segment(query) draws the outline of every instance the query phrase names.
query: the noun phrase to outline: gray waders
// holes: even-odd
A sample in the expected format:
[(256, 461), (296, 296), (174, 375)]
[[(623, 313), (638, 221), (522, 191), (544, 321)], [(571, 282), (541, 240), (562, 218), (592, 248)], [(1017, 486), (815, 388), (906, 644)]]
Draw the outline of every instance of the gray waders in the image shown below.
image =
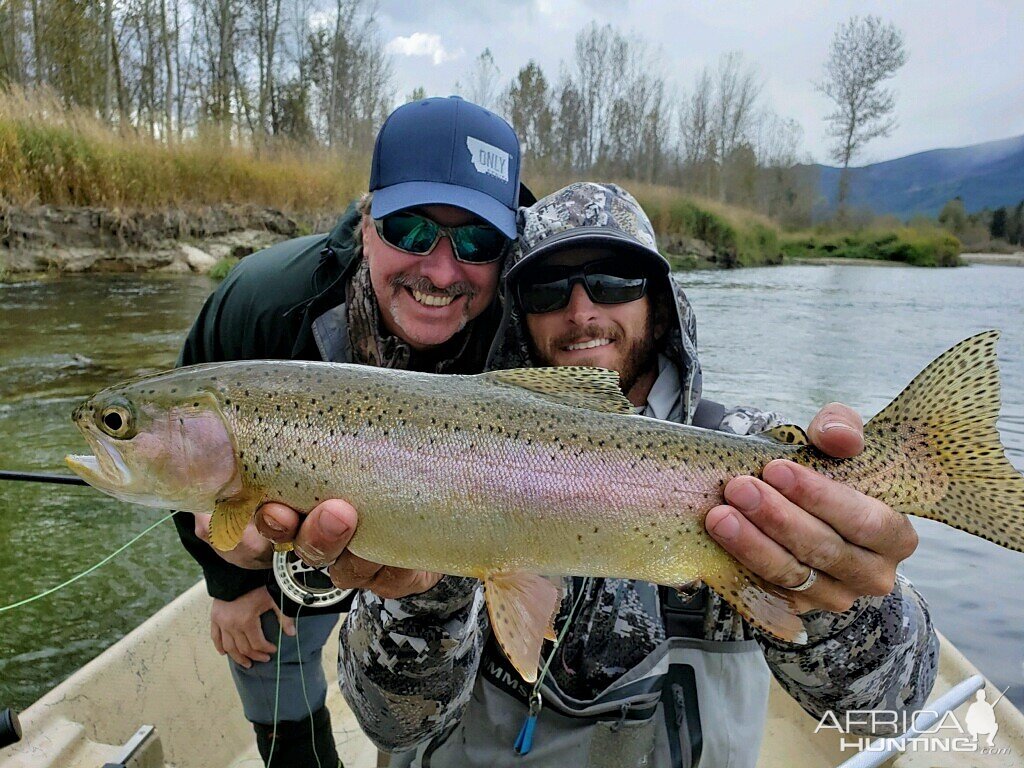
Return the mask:
[(753, 768), (757, 762), (767, 705), (769, 670), (756, 641), (717, 642), (700, 639), (708, 591), (701, 590), (687, 601), (672, 590), (646, 585), (645, 600), (658, 601), (668, 639), (593, 700), (576, 700), (563, 693), (550, 677), (541, 688), (543, 703), (535, 727), (532, 747), (526, 755), (517, 755), (512, 746), (530, 710), (527, 703), (530, 691), (490, 638), (486, 645), (471, 700), (459, 724), (445, 737), (438, 737), (412, 751), (394, 755), (389, 765), (438, 768), (555, 766), (559, 768), (718, 768)]

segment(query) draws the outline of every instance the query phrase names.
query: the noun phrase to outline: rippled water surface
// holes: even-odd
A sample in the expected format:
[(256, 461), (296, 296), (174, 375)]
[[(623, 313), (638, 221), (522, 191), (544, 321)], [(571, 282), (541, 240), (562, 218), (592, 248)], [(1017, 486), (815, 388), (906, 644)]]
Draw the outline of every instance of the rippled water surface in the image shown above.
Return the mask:
[[(85, 443), (70, 422), (70, 412), (83, 397), (113, 382), (173, 366), (183, 336), (215, 283), (199, 277), (84, 276), (44, 282), (0, 285), (0, 468), (68, 473), (62, 457), (69, 452), (84, 452)], [(181, 547), (169, 520), (103, 568), (49, 597), (0, 615), (0, 706), (23, 708), (191, 585), (201, 573)], [(162, 517), (161, 511), (125, 504), (87, 488), (0, 481), (0, 605), (30, 596), (80, 573)]]
[[(904, 268), (796, 266), (680, 275), (696, 309), (707, 395), (727, 403), (747, 403), (769, 408), (804, 424), (824, 402), (840, 399), (868, 416), (880, 410), (929, 361), (957, 341), (981, 329), (1003, 329), (999, 350), (1003, 389), (1001, 432), (1012, 462), (1024, 470), (1024, 268), (977, 266), (952, 271)], [(214, 283), (199, 277), (90, 276), (37, 283), (0, 285), (0, 468), (63, 471), (62, 456), (85, 447), (67, 417), (82, 396), (125, 377), (172, 366), (182, 337)], [(158, 609), (199, 577), (199, 569), (182, 551), (169, 521), (103, 568), (52, 596), (0, 616), (0, 706), (24, 707)], [(938, 626), (1020, 706), (1024, 704), (1024, 596), (1020, 589), (1024, 556), (929, 521), (915, 521), (923, 543), (904, 569), (929, 599)], [(161, 517), (157, 511), (124, 504), (87, 489), (0, 482), (0, 605), (27, 597), (84, 570)]]

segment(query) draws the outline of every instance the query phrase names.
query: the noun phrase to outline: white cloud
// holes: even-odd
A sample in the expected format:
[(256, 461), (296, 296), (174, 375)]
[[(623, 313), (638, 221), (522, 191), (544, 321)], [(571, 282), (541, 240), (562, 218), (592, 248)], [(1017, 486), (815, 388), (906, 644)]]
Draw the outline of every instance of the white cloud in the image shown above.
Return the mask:
[(464, 50), (460, 48), (454, 52), (446, 50), (442, 43), (439, 35), (416, 32), (411, 35), (395, 37), (386, 44), (385, 51), (391, 54), (410, 56), (429, 56), (434, 65), (439, 65), (452, 60), (457, 59), (464, 55)]

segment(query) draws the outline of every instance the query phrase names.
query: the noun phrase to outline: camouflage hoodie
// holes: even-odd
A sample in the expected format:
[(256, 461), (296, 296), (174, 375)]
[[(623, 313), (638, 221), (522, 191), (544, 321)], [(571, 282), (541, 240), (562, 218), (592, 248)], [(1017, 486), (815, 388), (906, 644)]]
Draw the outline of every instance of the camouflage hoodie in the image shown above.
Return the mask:
[[(369, 738), (387, 751), (406, 750), (452, 730), (470, 699), (489, 631), (481, 584), (473, 579), (446, 577), (428, 592), (397, 600), (383, 599), (369, 592), (359, 593), (341, 630), (339, 676), (345, 696)], [(705, 639), (723, 641), (758, 640), (773, 675), (803, 708), (819, 719), (826, 710), (915, 709), (923, 705), (936, 677), (939, 645), (923, 598), (901, 574), (889, 596), (860, 598), (847, 613), (812, 612), (803, 616), (810, 642), (798, 647), (758, 633), (713, 592), (707, 591), (703, 632)], [(575, 619), (550, 669), (556, 685), (575, 699), (589, 699), (630, 670), (666, 637), (660, 615), (646, 607), (633, 581), (598, 578), (590, 583)], [(646, 217), (631, 219), (634, 199), (616, 185), (574, 184), (520, 212), (520, 240), (505, 265), (505, 276), (536, 254), (529, 242), (572, 228), (592, 226), (620, 228), (634, 237), (654, 236)], [(660, 351), (675, 367), (681, 387), (681, 421), (690, 422), (701, 398), (702, 379), (697, 354), (695, 316), (681, 287), (666, 271), (659, 295), (674, 297), (675, 319)], [(503, 321), (488, 358), (489, 369), (532, 366), (525, 329), (509, 293), (509, 280), (503, 280)], [(717, 429), (741, 435), (761, 431), (781, 421), (775, 414), (748, 407), (725, 409)], [(568, 580), (559, 623), (576, 600), (579, 581)]]

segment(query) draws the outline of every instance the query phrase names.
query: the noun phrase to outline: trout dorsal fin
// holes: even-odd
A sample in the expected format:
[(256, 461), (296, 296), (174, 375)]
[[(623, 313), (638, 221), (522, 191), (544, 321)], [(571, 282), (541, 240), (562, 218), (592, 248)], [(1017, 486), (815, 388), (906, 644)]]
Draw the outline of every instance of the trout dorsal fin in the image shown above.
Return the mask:
[(618, 373), (609, 369), (575, 366), (541, 368), (523, 368), (489, 372), (481, 375), (486, 380), (500, 385), (517, 387), (528, 390), (547, 399), (560, 404), (603, 412), (626, 414), (632, 414), (636, 411), (620, 389)]

